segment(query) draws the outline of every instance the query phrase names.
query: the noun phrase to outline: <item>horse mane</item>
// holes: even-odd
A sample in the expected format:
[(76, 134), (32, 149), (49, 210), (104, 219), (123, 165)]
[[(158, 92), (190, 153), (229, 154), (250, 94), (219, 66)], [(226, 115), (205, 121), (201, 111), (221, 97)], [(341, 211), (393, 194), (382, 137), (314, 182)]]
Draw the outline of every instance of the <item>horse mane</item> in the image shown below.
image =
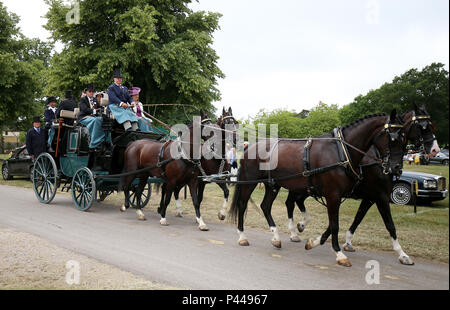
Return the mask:
[(376, 113), (378, 114), (373, 114), (365, 116), (343, 127), (343, 129), (347, 129), (355, 126), (367, 120), (372, 118), (385, 116), (388, 114), (384, 113)]

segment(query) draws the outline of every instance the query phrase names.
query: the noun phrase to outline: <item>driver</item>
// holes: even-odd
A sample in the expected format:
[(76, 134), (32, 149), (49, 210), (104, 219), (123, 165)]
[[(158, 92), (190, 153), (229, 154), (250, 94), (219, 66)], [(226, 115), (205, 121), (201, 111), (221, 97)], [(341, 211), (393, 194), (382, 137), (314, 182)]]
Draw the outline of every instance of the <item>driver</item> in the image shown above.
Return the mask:
[(129, 94), (127, 88), (122, 85), (123, 79), (120, 69), (115, 69), (113, 75), (114, 79), (114, 83), (109, 86), (108, 91), (109, 103), (110, 101), (109, 107), (116, 120), (119, 124), (123, 124), (125, 131), (138, 131), (138, 119), (131, 109), (132, 107), (132, 99)]

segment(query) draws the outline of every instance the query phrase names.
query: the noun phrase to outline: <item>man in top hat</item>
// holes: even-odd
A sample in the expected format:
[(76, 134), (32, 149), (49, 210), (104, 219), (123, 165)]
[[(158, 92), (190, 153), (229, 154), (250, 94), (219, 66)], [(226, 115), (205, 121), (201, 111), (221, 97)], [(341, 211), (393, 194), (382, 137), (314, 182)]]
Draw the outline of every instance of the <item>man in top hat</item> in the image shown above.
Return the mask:
[(94, 96), (95, 92), (95, 87), (93, 84), (89, 84), (85, 92), (86, 96), (81, 98), (80, 104), (80, 113), (78, 117), (78, 122), (82, 124), (88, 128), (90, 135), (90, 149), (94, 149), (100, 146), (102, 142), (106, 140), (106, 134), (102, 127), (102, 116), (97, 114), (100, 109), (100, 105)]
[(108, 91), (109, 103), (110, 101), (109, 107), (116, 120), (119, 124), (123, 124), (125, 130), (129, 131), (134, 129), (134, 131), (138, 130), (138, 120), (135, 114), (131, 111), (132, 105), (132, 99), (129, 94), (127, 88), (122, 85), (123, 79), (120, 69), (115, 69), (113, 74), (114, 82), (113, 84), (109, 86)]
[(56, 115), (57, 107), (56, 109), (57, 102), (56, 98), (52, 96), (51, 96), (47, 98), (47, 102), (48, 108), (46, 109), (44, 113), (45, 123), (45, 129), (48, 130), (51, 128), (53, 123), (56, 119)]
[(41, 121), (39, 116), (33, 118), (33, 128), (28, 131), (26, 137), (26, 146), (28, 153), (32, 159), (36, 158), (41, 154), (47, 151), (45, 131), (40, 128), (41, 124)]
[[(74, 110), (76, 107), (77, 109), (77, 104), (75, 100), (73, 99), (72, 90), (67, 90), (65, 94), (65, 100), (61, 102), (58, 108), (56, 114), (56, 116), (59, 120), (61, 110), (75, 111)], [(64, 122), (68, 125), (73, 125), (74, 121), (70, 119), (68, 119)]]

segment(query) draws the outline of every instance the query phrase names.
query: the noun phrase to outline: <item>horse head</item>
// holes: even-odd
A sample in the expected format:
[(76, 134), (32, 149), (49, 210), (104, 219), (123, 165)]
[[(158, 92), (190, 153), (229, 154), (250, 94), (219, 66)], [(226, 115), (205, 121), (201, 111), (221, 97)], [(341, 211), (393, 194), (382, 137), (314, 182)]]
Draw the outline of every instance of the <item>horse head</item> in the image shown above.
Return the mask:
[(428, 156), (433, 157), (440, 151), (435, 134), (435, 127), (431, 120), (431, 118), (423, 104), (420, 108), (415, 103), (412, 111), (405, 113), (402, 117), (405, 124), (405, 132), (408, 140), (412, 141), (416, 149), (423, 153), (428, 154)]

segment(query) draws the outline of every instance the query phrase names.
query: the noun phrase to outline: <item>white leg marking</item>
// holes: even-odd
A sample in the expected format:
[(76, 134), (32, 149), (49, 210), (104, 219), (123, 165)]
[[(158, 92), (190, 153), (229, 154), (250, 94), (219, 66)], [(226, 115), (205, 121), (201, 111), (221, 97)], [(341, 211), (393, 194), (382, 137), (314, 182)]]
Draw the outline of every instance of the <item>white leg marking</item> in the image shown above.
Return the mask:
[(167, 218), (161, 218), (160, 220), (160, 224), (164, 226), (167, 226), (168, 224), (167, 220), (165, 219)]
[(182, 216), (183, 211), (182, 210), (181, 201), (177, 200), (176, 201), (177, 215)]
[(136, 211), (137, 215), (139, 220), (145, 220), (146, 218), (143, 212), (139, 209), (137, 210)]
[(393, 248), (397, 253), (400, 256), (398, 257), (402, 257), (404, 256), (408, 257), (408, 256), (402, 249), (398, 241), (399, 240), (394, 240), (392, 237), (391, 239), (393, 243)]
[(303, 219), (304, 220), (300, 222), (300, 224), (304, 229), (309, 222), (310, 222), (310, 218), (309, 214), (305, 211), (306, 212), (302, 212)]
[(339, 252), (335, 252), (336, 256), (337, 256), (336, 260), (338, 261), (347, 259), (346, 255), (344, 255), (340, 250)]
[(346, 244), (352, 245), (352, 239), (354, 235), (349, 231), (347, 231), (346, 234)]
[(296, 232), (295, 231), (295, 227), (293, 218), (290, 218), (289, 221), (288, 227), (290, 232), (290, 236), (291, 240), (293, 239), (297, 240), (298, 238), (298, 236)]
[(243, 240), (247, 240), (247, 238), (244, 233), (245, 232), (242, 232), (238, 230), (237, 231), (238, 235), (239, 233), (239, 241)]
[(228, 204), (228, 200), (226, 199), (224, 199), (224, 203), (223, 203), (221, 211), (220, 209), (220, 214), (226, 217), (227, 213), (226, 210), (226, 208)]
[(201, 225), (202, 226), (206, 226), (206, 225), (203, 220), (201, 216), (200, 218), (196, 218), (197, 222), (200, 228)]
[(280, 237), (279, 235), (278, 228), (276, 227), (270, 227), (271, 232), (275, 235), (274, 236), (272, 240), (275, 241), (280, 241)]
[(432, 152), (430, 152), (433, 157), (438, 153), (441, 151), (441, 150), (437, 142), (437, 140), (434, 140), (433, 145), (431, 151)]

